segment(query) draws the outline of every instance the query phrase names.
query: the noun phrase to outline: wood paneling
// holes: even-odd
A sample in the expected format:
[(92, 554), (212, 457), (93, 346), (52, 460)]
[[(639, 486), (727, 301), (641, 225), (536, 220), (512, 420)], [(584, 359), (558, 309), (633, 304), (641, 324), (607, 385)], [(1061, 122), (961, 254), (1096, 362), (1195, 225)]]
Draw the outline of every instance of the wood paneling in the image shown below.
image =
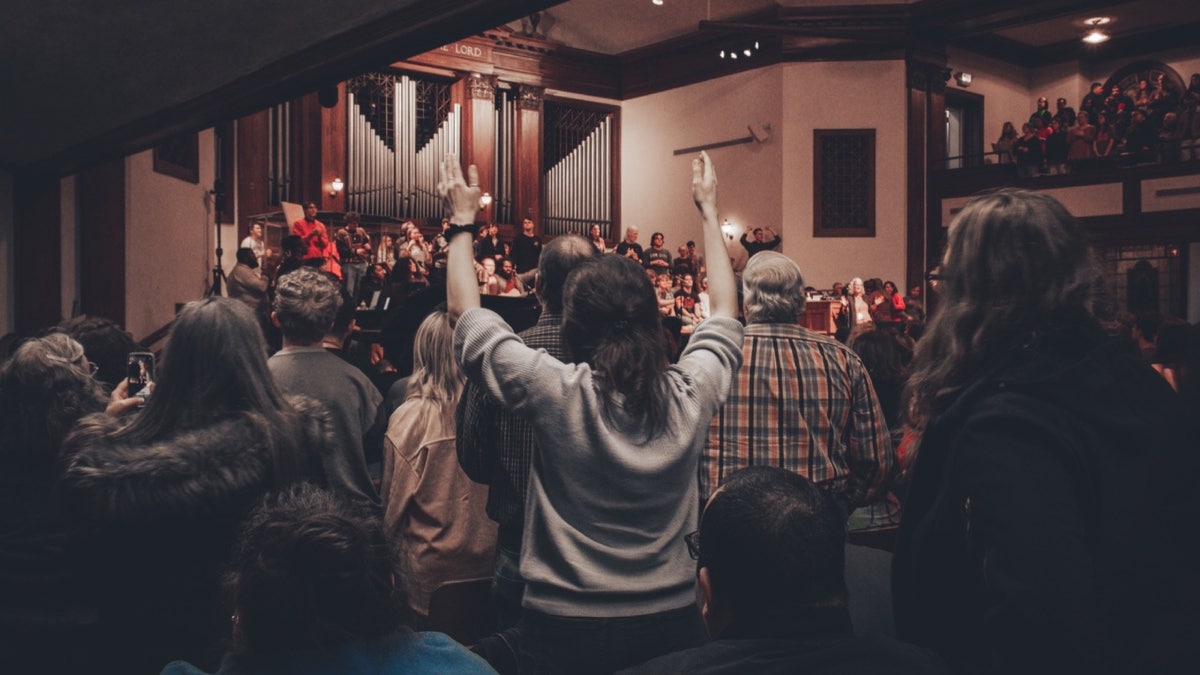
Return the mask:
[(61, 297), (61, 226), (60, 181), (56, 176), (18, 176), (14, 185), (14, 294), (15, 328), (17, 332), (27, 334), (56, 323), (62, 318)]
[(327, 184), (323, 180), (321, 151), (323, 143), (322, 136), (323, 111), (314, 92), (293, 101), (291, 158), (292, 194), (293, 199), (302, 203), (313, 201), (323, 210), (331, 210), (327, 203), (330, 201)]
[(239, 235), (244, 238), (248, 232), (248, 216), (269, 212), (269, 186), (267, 180), (269, 160), (269, 128), (270, 120), (269, 111), (264, 110), (239, 119), (237, 123), (237, 158), (238, 163), (237, 180), (238, 187), (237, 192), (239, 221), (238, 226)]
[(526, 218), (530, 218), (540, 228), (542, 215), (541, 199), (542, 155), (542, 104), (544, 91), (541, 87), (519, 86), (518, 90), (514, 128), (514, 165), (513, 169), (515, 208), (513, 214), (514, 225)]
[[(126, 180), (124, 159), (116, 159), (79, 173), (76, 188), (78, 204), (79, 248), (80, 309), (83, 313), (95, 316), (104, 316), (124, 326), (126, 294)], [(152, 283), (153, 280), (140, 279), (136, 257), (129, 266), (128, 274), (141, 283)], [(147, 251), (140, 254), (149, 255), (153, 254)]]
[[(330, 108), (321, 108), (320, 158), (321, 164), (322, 187), (328, 189), (334, 178), (341, 178), (345, 183), (348, 169), (346, 148), (347, 122), (346, 89), (345, 82), (337, 86), (337, 104)], [(325, 209), (333, 211), (346, 211), (346, 191), (344, 190), (332, 198), (326, 192), (325, 201)]]
[[(494, 168), (495, 146), (496, 142), (494, 113), (496, 80), (493, 76), (471, 73), (452, 88), (452, 97), (462, 96), (462, 163), (464, 167), (473, 164), (477, 167), (481, 190), (496, 195)], [(492, 220), (492, 205), (480, 213), (480, 218), (487, 221)]]

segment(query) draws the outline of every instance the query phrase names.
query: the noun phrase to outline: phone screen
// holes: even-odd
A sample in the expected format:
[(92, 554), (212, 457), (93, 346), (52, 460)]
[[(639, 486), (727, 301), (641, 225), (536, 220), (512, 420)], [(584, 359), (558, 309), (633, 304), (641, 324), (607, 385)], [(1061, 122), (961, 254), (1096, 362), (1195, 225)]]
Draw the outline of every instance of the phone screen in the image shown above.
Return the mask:
[(127, 363), (127, 375), (129, 395), (134, 396), (149, 397), (151, 390), (151, 385), (154, 380), (155, 359), (153, 354), (148, 352), (134, 352), (129, 355)]

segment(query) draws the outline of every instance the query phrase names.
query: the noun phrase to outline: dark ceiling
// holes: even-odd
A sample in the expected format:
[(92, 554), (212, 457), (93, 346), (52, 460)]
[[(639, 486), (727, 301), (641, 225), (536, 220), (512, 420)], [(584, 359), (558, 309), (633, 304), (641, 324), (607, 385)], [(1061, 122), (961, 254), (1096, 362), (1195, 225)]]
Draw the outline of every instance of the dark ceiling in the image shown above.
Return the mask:
[[(386, 0), (347, 0), (334, 4), (300, 0), (228, 0), (103, 3), (92, 0), (8, 0), (9, 20), (0, 24), (0, 90), (6, 94), (0, 109), (0, 167), (13, 172), (69, 173), (96, 162), (134, 152), (177, 133), (210, 126), (504, 23), (529, 28), (528, 16), (543, 9), (538, 34), (543, 38), (614, 57), (653, 50), (657, 44), (697, 34), (702, 21), (717, 21), (704, 30), (779, 36), (784, 59), (848, 58), (872, 50), (944, 49), (947, 43), (1027, 66), (1079, 59), (1124, 57), (1181, 46), (1195, 46), (1200, 32), (1200, 3), (1193, 0), (1144, 0), (1137, 2), (1057, 0), (920, 0), (915, 2), (767, 0), (667, 0), (661, 8), (646, 0)], [(1110, 15), (1112, 40), (1096, 50), (1083, 48), (1084, 18)]]

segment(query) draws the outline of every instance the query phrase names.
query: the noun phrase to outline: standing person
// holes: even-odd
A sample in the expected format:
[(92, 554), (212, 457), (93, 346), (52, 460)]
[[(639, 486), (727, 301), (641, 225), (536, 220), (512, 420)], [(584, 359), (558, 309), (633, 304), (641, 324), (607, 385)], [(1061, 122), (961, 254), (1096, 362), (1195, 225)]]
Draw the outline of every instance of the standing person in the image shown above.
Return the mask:
[(518, 272), (523, 273), (528, 272), (537, 268), (539, 258), (542, 252), (542, 243), (535, 233), (535, 222), (527, 217), (522, 223), (522, 232), (514, 239), (511, 258)]
[[(700, 644), (704, 637), (693, 602), (694, 566), (680, 540), (696, 527), (698, 500), (694, 469), (703, 441), (703, 424), (719, 409), (740, 362), (741, 324), (736, 321), (736, 291), (731, 267), (725, 259), (711, 261), (710, 291), (714, 317), (697, 328), (676, 365), (669, 365), (654, 296), (642, 267), (622, 256), (598, 256), (573, 271), (565, 286), (563, 337), (572, 366), (525, 345), (497, 315), (481, 308), (470, 258), (470, 223), (478, 209), (478, 178), (472, 166), (469, 186), (452, 156), (444, 163), (441, 187), (453, 210), (447, 303), (455, 328), (455, 353), (469, 380), (485, 388), (509, 410), (530, 420), (536, 436), (520, 570), (526, 581), (519, 661), (523, 672), (608, 673), (672, 651)], [(716, 179), (707, 154), (693, 162), (693, 196), (702, 213), (706, 245), (714, 249), (722, 246), (716, 208)]]
[(759, 466), (735, 471), (705, 505), (699, 529), (684, 539), (692, 557), (696, 559), (697, 601), (711, 642), (703, 646), (655, 659), (620, 675), (679, 673), (706, 675), (742, 675), (758, 673), (821, 675), (869, 674), (888, 675), (934, 675), (947, 671), (929, 652), (878, 635), (855, 637), (846, 578), (846, 524), (835, 502), (808, 479), (777, 467)]
[(752, 256), (743, 273), (743, 309), (747, 322), (742, 350), (744, 362), (724, 407), (711, 422), (699, 469), (701, 498), (707, 498), (730, 473), (750, 465), (769, 464), (805, 475), (835, 497), (845, 515), (883, 495), (891, 481), (896, 464), (893, 449), (880, 405), (862, 362), (856, 354), (839, 342), (798, 325), (805, 306), (804, 282), (797, 263), (774, 251)]
[(626, 228), (625, 239), (615, 247), (614, 252), (618, 255), (627, 257), (640, 264), (644, 264), (644, 252), (642, 247), (637, 242), (639, 231), (636, 226), (630, 226)]
[(265, 235), (262, 222), (254, 221), (250, 226), (249, 234), (241, 241), (240, 248), (250, 248), (254, 253), (257, 260), (261, 264), (267, 251), (265, 247)]
[(460, 468), (455, 450), (455, 412), (465, 379), (454, 361), (451, 329), (445, 312), (435, 311), (425, 318), (414, 336), (413, 373), (408, 380), (406, 400), (390, 417), (385, 440), (381, 489), (385, 525), (393, 541), (398, 543), (408, 561), (408, 599), (410, 609), (419, 617), (428, 618), (430, 597), (439, 585), (448, 581), (488, 576), (492, 568), (497, 527), (485, 514), (486, 486), (473, 482)]
[[(484, 661), (444, 634), (413, 631), (406, 626), (404, 571), (377, 511), (336, 494), (307, 484), (269, 494), (249, 516), (241, 530), (226, 582), (233, 601), (233, 646), (214, 675), (329, 675), (355, 675), (409, 673), (452, 673), (456, 675), (482, 675), (494, 672)], [(205, 675), (206, 671), (184, 661), (174, 661), (160, 675)]]
[[(56, 489), (61, 473), (63, 440), (80, 417), (105, 410), (106, 396), (82, 345), (61, 332), (24, 342), (0, 368), (0, 650), (6, 670), (25, 673), (59, 673), (86, 672), (93, 657), (90, 641), (94, 611), (89, 605), (88, 588), (71, 569), (67, 549), (67, 525), (56, 502)], [(126, 385), (118, 388), (117, 400), (125, 399)]]
[(597, 224), (593, 224), (589, 229), (588, 240), (596, 250), (599, 253), (607, 253), (608, 249), (607, 245), (601, 234), (601, 227)]
[(334, 443), (321, 457), (331, 487), (379, 505), (379, 498), (367, 468), (367, 449), (374, 460), (379, 458), (385, 421), (379, 417), (383, 398), (375, 385), (358, 369), (325, 350), (320, 342), (332, 326), (341, 303), (341, 290), (327, 275), (307, 267), (303, 267), (279, 279), (270, 320), (283, 334), (283, 348), (269, 359), (268, 364), (275, 383), (285, 393), (310, 397), (329, 409)]
[[(467, 381), (457, 413), (456, 432), (458, 458), (465, 472), (475, 481), (489, 486), (487, 513), (499, 526), (492, 593), (498, 610), (498, 628), (504, 630), (514, 627), (520, 617), (524, 583), (518, 570), (525, 519), (524, 507), (535, 440), (534, 429), (528, 420), (508, 412), (483, 388)], [(566, 357), (561, 332), (564, 286), (569, 272), (593, 256), (594, 250), (582, 237), (564, 234), (546, 245), (540, 259), (534, 289), (542, 308), (536, 325), (518, 334), (525, 344), (535, 349), (543, 349), (553, 358), (564, 361)]]
[(362, 279), (366, 273), (367, 263), (371, 256), (372, 247), (369, 234), (360, 227), (361, 215), (355, 211), (348, 211), (344, 218), (345, 226), (338, 231), (336, 240), (343, 273), (343, 286), (352, 298), (359, 298)]
[(671, 269), (671, 257), (669, 251), (665, 249), (664, 242), (664, 235), (659, 232), (654, 232), (651, 238), (651, 247), (645, 251), (645, 265), (649, 268), (654, 269), (657, 273), (670, 275)]
[(893, 586), (898, 638), (941, 652), (958, 672), (1170, 672), (1191, 661), (1200, 603), (1200, 557), (1194, 537), (1179, 537), (1200, 520), (1200, 502), (1194, 496), (1200, 473), (1194, 418), (1152, 369), (1107, 336), (1091, 312), (1102, 279), (1083, 229), (1059, 202), (1044, 194), (1006, 189), (969, 202), (951, 224), (940, 271), (939, 306), (917, 346), (910, 383), (912, 398), (909, 417), (921, 435), (894, 559)]
[[(740, 243), (747, 252), (748, 256), (753, 256), (758, 253), (770, 250), (775, 250), (782, 244), (782, 237), (776, 234), (773, 229), (769, 227), (765, 228), (765, 232), (771, 235), (772, 239), (768, 241), (764, 241), (764, 228), (747, 228), (740, 239)], [(750, 241), (748, 237), (752, 233), (754, 237), (754, 241)]]
[(236, 253), (237, 263), (231, 271), (227, 278), (227, 291), (228, 297), (241, 301), (253, 310), (257, 311), (261, 303), (265, 300), (269, 283), (269, 279), (259, 274), (259, 263), (252, 249), (246, 248), (239, 248)]
[(174, 658), (215, 668), (229, 629), (229, 611), (222, 601), (221, 578), (240, 523), (263, 494), (296, 481), (325, 482), (319, 457), (327, 443), (327, 416), (311, 401), (285, 398), (267, 368), (265, 341), (252, 313), (240, 302), (214, 296), (187, 304), (174, 321), (152, 395), (138, 414), (122, 419), (100, 414), (82, 419), (64, 445), (66, 467), (62, 488), (63, 509), (74, 526), (77, 565), (97, 600), (99, 639), (92, 666), (94, 672), (153, 673)]
[(318, 212), (318, 208), (315, 202), (308, 202), (305, 206), (303, 219), (295, 221), (292, 225), (292, 234), (300, 237), (306, 246), (303, 258), (307, 260), (314, 259), (325, 259), (329, 267), (329, 271), (341, 279), (340, 265), (335, 268), (336, 262), (336, 248), (324, 224), (316, 218)]
[(477, 259), (482, 260), (488, 258), (496, 258), (504, 255), (503, 243), (498, 234), (498, 226), (494, 223), (489, 223), (486, 229), (486, 232), (480, 241), (477, 253)]

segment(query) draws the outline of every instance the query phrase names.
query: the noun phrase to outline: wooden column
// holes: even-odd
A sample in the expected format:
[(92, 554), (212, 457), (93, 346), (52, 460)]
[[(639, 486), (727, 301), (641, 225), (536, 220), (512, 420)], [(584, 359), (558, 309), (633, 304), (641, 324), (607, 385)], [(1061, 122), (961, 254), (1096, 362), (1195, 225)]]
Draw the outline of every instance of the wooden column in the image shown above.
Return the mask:
[(344, 212), (346, 208), (346, 193), (345, 189), (332, 198), (328, 193), (332, 182), (335, 178), (341, 178), (344, 183), (347, 179), (348, 160), (346, 147), (347, 121), (346, 88), (345, 83), (340, 83), (337, 87), (337, 101), (335, 106), (321, 109), (320, 154), (322, 188), (325, 192), (324, 202), (327, 210)]
[[(494, 159), (496, 150), (495, 127), (495, 93), (497, 77), (472, 73), (461, 80), (464, 98), (462, 129), (462, 162), (464, 166), (475, 164), (477, 168), (482, 191), (495, 195)], [(492, 220), (492, 207), (487, 208), (479, 217), (486, 221)]]
[(906, 288), (925, 284), (924, 275), (935, 264), (941, 253), (943, 238), (942, 227), (929, 228), (932, 212), (940, 212), (940, 205), (936, 195), (930, 192), (930, 172), (945, 155), (945, 87), (952, 71), (945, 66), (944, 56), (938, 63), (924, 57), (919, 59), (910, 55), (906, 62), (908, 95), (907, 108), (907, 193)]
[(270, 117), (268, 109), (239, 119), (237, 123), (237, 195), (239, 220), (238, 227), (239, 241), (248, 234), (248, 216), (269, 212), (268, 166), (269, 162), (269, 129)]
[(14, 184), (14, 229), (13, 254), (15, 331), (27, 335), (56, 323), (64, 316), (61, 305), (61, 223), (60, 180), (56, 175), (32, 176), (17, 175)]
[(331, 210), (328, 181), (323, 181), (322, 151), (323, 109), (319, 104), (317, 94), (311, 93), (293, 101), (291, 164), (293, 186), (292, 197), (302, 202), (314, 201), (321, 210)]
[[(138, 280), (140, 271), (135, 257), (128, 269), (126, 263), (126, 187), (125, 158), (120, 158), (87, 170), (78, 174), (76, 188), (79, 237), (79, 262), (80, 308), (82, 313), (108, 318), (121, 325), (125, 323), (126, 283), (127, 274)], [(139, 251), (137, 255), (153, 255), (153, 251)], [(153, 280), (140, 280), (144, 283)]]
[(517, 88), (518, 94), (514, 125), (514, 164), (513, 171), (515, 207), (513, 224), (519, 226), (524, 217), (533, 220), (540, 233), (542, 212), (541, 205), (542, 149), (543, 138), (542, 129), (542, 108), (544, 88), (522, 85)]

